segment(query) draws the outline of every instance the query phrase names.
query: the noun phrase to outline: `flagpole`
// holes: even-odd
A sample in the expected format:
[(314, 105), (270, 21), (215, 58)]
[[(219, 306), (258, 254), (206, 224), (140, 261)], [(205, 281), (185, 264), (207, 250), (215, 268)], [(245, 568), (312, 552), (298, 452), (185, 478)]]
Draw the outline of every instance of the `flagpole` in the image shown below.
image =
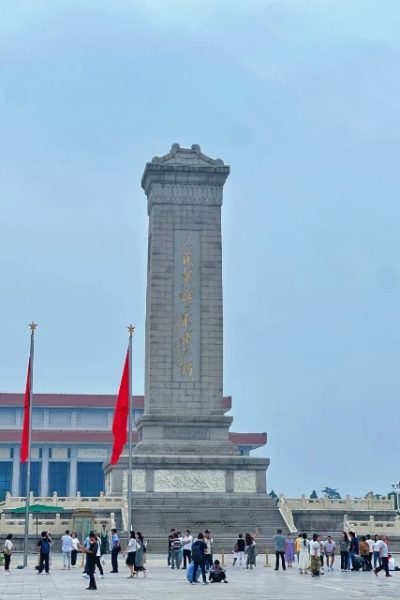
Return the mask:
[(31, 469), (31, 442), (32, 420), (33, 383), (33, 371), (34, 349), (34, 336), (37, 325), (33, 322), (29, 325), (31, 332), (30, 348), (29, 369), (29, 377), (30, 381), (29, 394), (29, 417), (28, 440), (28, 458), (27, 463), (26, 486), (25, 518), (24, 529), (24, 552), (23, 565), (25, 569), (27, 567), (29, 536), (29, 513), (30, 491)]
[(132, 339), (135, 328), (133, 325), (128, 326), (129, 336), (129, 343), (128, 350), (129, 356), (128, 360), (129, 370), (129, 403), (128, 426), (128, 497), (128, 536), (132, 528)]

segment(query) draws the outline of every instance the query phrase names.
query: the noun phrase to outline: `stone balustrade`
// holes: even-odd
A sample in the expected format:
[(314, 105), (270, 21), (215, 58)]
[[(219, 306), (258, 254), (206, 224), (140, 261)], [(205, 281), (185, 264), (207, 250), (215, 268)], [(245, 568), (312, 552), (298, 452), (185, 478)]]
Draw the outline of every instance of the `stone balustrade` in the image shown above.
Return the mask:
[(355, 531), (358, 536), (369, 534), (380, 534), (385, 535), (389, 538), (395, 536), (395, 537), (400, 536), (400, 517), (398, 514), (393, 521), (383, 521), (379, 519), (375, 519), (374, 516), (369, 516), (369, 518), (365, 520), (355, 520), (348, 517), (348, 515), (344, 515), (344, 531)]
[[(30, 536), (38, 531), (46, 530), (50, 531), (52, 535), (62, 535), (66, 529), (73, 529), (73, 518), (65, 518), (61, 513), (56, 513), (53, 517), (49, 518), (37, 517), (31, 513), (29, 516), (29, 530)], [(25, 521), (24, 517), (20, 518), (11, 517), (5, 513), (0, 513), (0, 535), (6, 535), (10, 533), (14, 535), (24, 535), (24, 525)], [(91, 523), (91, 527), (95, 530), (100, 531), (102, 524), (106, 524), (109, 531), (115, 526), (115, 515), (112, 511), (107, 518), (94, 518)]]
[(346, 496), (342, 499), (330, 499), (326, 497), (315, 499), (311, 499), (302, 494), (301, 498), (284, 498), (286, 504), (292, 510), (303, 510), (356, 511), (394, 511), (394, 498), (381, 499), (367, 498), (369, 499), (353, 498)]
[(278, 502), (278, 507), (281, 514), (287, 526), (290, 533), (296, 533), (297, 529), (294, 522), (292, 510), (283, 496), (284, 495), (280, 495)]
[[(124, 497), (114, 496), (107, 496), (102, 493), (97, 497), (84, 497), (78, 492), (76, 496), (68, 497), (64, 497), (58, 496), (56, 492), (51, 496), (47, 497), (35, 496), (35, 498), (31, 492), (30, 497), (30, 504), (39, 504), (53, 506), (59, 506), (66, 510), (71, 509), (102, 509), (123, 508)], [(4, 503), (0, 504), (0, 510), (11, 510), (25, 505), (25, 497), (12, 496), (8, 492)]]

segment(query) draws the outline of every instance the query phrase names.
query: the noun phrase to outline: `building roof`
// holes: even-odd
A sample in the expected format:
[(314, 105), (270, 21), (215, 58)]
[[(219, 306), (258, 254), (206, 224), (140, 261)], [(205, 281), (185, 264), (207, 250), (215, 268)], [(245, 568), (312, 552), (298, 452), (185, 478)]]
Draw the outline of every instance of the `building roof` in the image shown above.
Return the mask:
[[(35, 443), (71, 443), (94, 444), (103, 443), (108, 444), (112, 444), (112, 431), (65, 430), (53, 430), (46, 429), (42, 430), (32, 430), (32, 441)], [(257, 447), (267, 444), (267, 433), (258, 433), (230, 432), (230, 440), (236, 445), (245, 445)], [(17, 429), (2, 429), (0, 432), (0, 443), (8, 442), (9, 443), (19, 443), (21, 438), (21, 430)], [(132, 431), (132, 442), (138, 443), (138, 431)]]
[[(66, 394), (60, 393), (56, 394), (48, 393), (34, 393), (34, 406), (39, 408), (46, 407), (73, 408), (71, 407), (92, 408), (114, 408), (117, 396), (104, 394)], [(24, 394), (18, 393), (14, 393), (0, 392), (0, 406), (18, 406), (23, 407), (24, 398)], [(144, 395), (134, 395), (132, 398), (133, 404), (133, 408), (144, 409)], [(230, 410), (232, 406), (232, 396), (224, 396), (223, 401), (223, 406), (226, 411)]]

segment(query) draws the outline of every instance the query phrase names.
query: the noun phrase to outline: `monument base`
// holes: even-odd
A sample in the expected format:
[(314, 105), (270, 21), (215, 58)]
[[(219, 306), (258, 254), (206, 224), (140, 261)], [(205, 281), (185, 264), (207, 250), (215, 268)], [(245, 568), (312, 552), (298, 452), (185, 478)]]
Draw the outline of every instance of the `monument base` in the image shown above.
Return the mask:
[[(194, 535), (206, 529), (211, 530), (216, 544), (230, 551), (238, 534), (259, 531), (259, 543), (264, 547), (271, 544), (271, 539), (278, 527), (287, 532), (287, 527), (274, 500), (266, 495), (266, 470), (269, 465), (269, 459), (244, 456), (148, 456), (133, 455), (132, 486), (133, 490), (132, 511), (133, 527), (143, 533), (150, 542), (152, 552), (166, 551), (166, 539), (171, 526), (181, 530), (190, 529)], [(128, 495), (128, 457), (124, 456), (117, 465), (106, 465), (106, 494), (111, 495)]]

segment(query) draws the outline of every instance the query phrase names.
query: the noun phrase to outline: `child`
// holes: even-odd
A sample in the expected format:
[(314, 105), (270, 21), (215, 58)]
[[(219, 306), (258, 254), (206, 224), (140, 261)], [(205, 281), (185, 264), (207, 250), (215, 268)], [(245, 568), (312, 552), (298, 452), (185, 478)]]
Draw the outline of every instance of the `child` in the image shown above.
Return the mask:
[(221, 567), (220, 562), (219, 560), (215, 560), (213, 564), (210, 569), (209, 577), (209, 581), (212, 583), (217, 582), (222, 582), (227, 583), (225, 570)]

